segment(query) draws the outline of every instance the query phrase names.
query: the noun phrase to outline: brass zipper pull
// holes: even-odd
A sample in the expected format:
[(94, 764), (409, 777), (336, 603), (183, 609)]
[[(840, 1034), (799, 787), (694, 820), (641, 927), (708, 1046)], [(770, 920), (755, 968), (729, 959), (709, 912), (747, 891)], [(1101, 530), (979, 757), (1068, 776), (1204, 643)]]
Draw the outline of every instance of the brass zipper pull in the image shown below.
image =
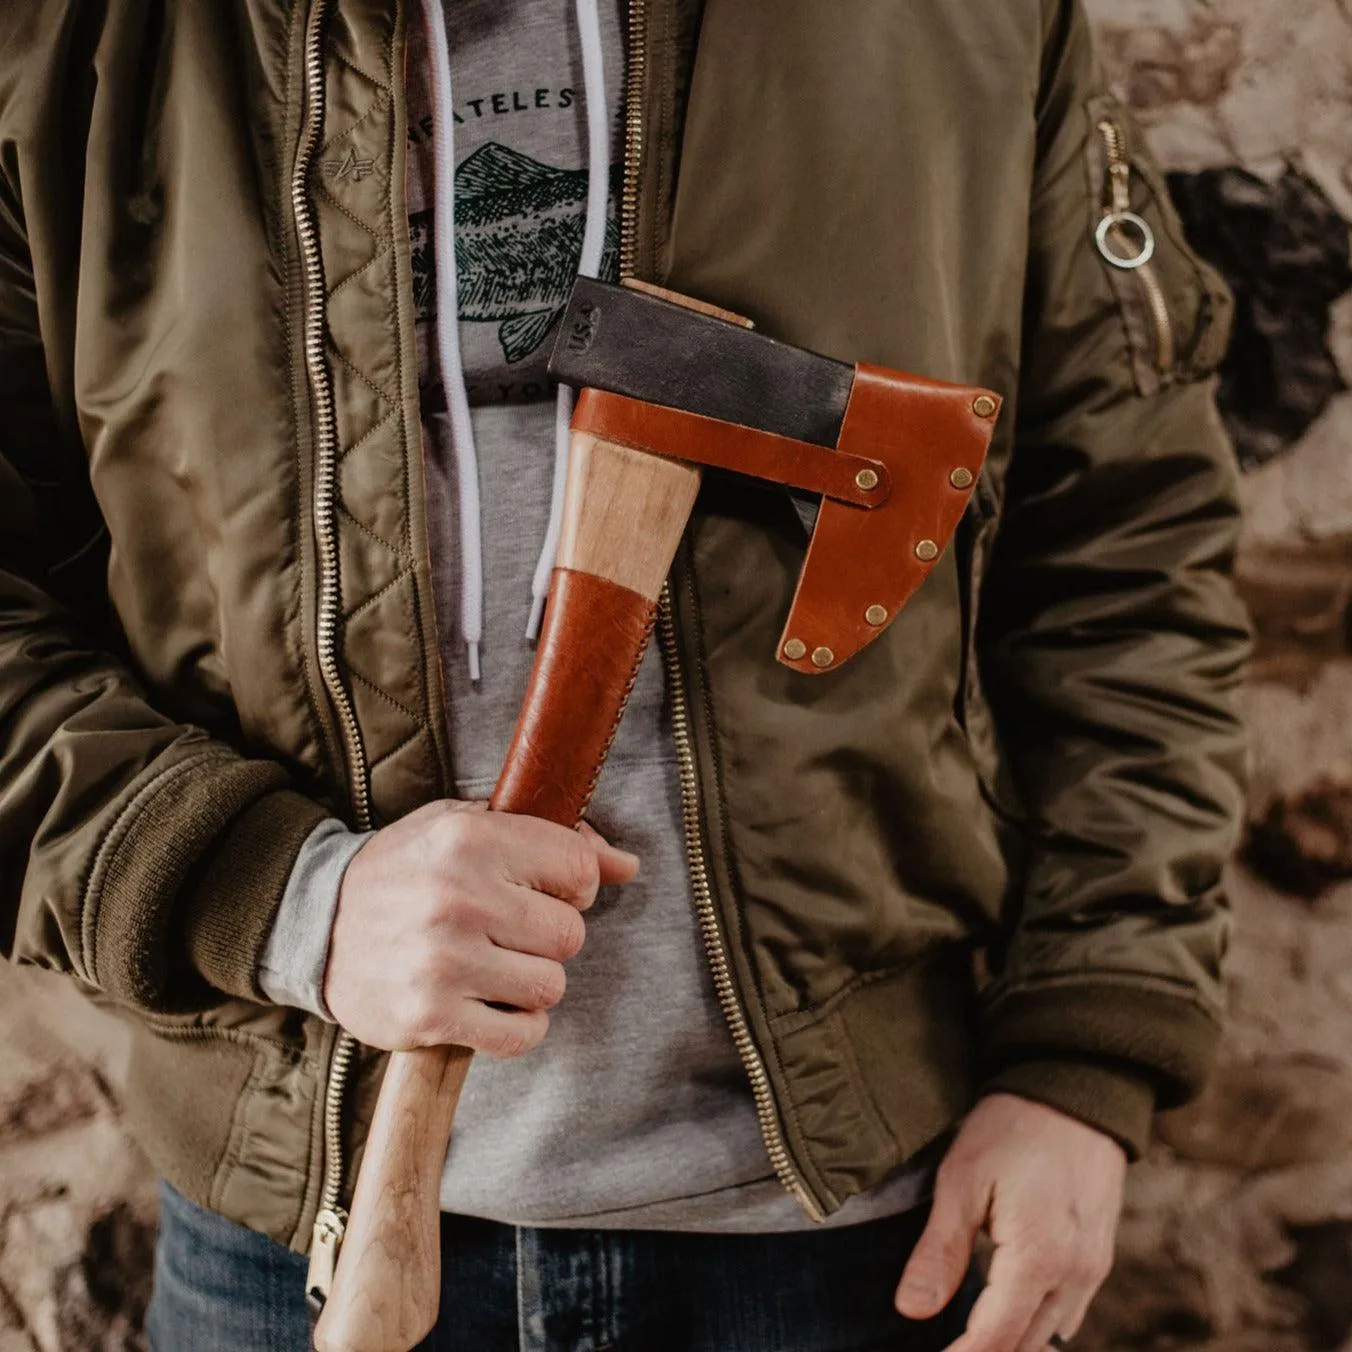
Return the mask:
[(1125, 155), (1123, 138), (1120, 129), (1112, 122), (1105, 120), (1098, 124), (1098, 129), (1106, 143), (1111, 190), (1111, 211), (1117, 215), (1130, 212), (1130, 165)]
[(1151, 264), (1156, 252), (1156, 237), (1148, 221), (1131, 210), (1131, 163), (1126, 151), (1125, 138), (1119, 125), (1108, 118), (1096, 124), (1106, 150), (1109, 193), (1095, 235), (1095, 243), (1102, 258), (1114, 268), (1135, 274), (1143, 291), (1155, 332), (1155, 368), (1162, 374), (1169, 374), (1176, 357), (1176, 342), (1167, 299)]
[(332, 1288), (338, 1253), (345, 1230), (347, 1214), (338, 1209), (323, 1209), (318, 1213), (313, 1230), (306, 1284), (306, 1294), (322, 1301), (327, 1299)]
[[(1111, 265), (1122, 270), (1135, 271), (1145, 267), (1154, 256), (1156, 245), (1154, 233), (1148, 222), (1131, 210), (1130, 197), (1131, 165), (1125, 153), (1124, 140), (1120, 128), (1113, 122), (1105, 120), (1097, 125), (1106, 147), (1110, 190), (1110, 198), (1094, 236), (1101, 256)], [(1112, 246), (1119, 241), (1126, 247), (1136, 246), (1133, 253), (1122, 253)]]

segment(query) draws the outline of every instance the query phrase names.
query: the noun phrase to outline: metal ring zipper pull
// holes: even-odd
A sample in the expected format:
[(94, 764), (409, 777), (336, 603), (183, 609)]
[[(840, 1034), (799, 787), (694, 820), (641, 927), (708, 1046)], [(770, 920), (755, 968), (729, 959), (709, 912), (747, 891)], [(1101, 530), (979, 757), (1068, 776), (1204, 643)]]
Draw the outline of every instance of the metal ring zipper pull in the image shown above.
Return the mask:
[[(1103, 216), (1095, 232), (1095, 239), (1098, 250), (1106, 262), (1119, 269), (1131, 271), (1144, 267), (1153, 258), (1156, 248), (1155, 234), (1148, 222), (1136, 213), (1128, 211), (1111, 211)], [(1113, 251), (1108, 242), (1109, 232), (1118, 227), (1129, 227), (1138, 234), (1140, 241), (1140, 251), (1132, 256), (1124, 256)]]

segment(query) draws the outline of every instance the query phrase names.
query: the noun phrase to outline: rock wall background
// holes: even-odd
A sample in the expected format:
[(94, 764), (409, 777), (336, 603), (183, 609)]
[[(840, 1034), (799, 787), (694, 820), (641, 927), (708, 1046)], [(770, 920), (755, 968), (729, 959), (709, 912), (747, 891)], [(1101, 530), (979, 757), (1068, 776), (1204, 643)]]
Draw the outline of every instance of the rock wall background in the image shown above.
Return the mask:
[(1201, 1103), (1160, 1121), (1160, 1144), (1134, 1171), (1117, 1266), (1078, 1345), (1100, 1352), (1177, 1349), (1204, 1352), (1352, 1352), (1352, 393), (1352, 288), (1348, 222), (1352, 220), (1352, 3), (1339, 0), (1090, 0), (1106, 64), (1162, 158), (1194, 245), (1225, 272), (1238, 297), (1236, 335), (1221, 383), (1221, 403), (1246, 472), (1240, 578), (1259, 636), (1246, 710), (1253, 739), (1250, 832), (1229, 881), (1237, 922), (1230, 974), (1232, 1014), (1219, 1071)]
[[(1237, 339), (1222, 384), (1222, 403), (1247, 472), (1241, 581), (1260, 633), (1247, 707), (1254, 740), (1250, 834), (1230, 881), (1237, 922), (1230, 981), (1234, 1011), (1218, 1075), (1202, 1103), (1161, 1120), (1160, 1144), (1134, 1171), (1117, 1266), (1077, 1347), (1108, 1352), (1352, 1352), (1352, 392), (1352, 267), (1352, 0), (1088, 0), (1111, 77), (1147, 128), (1198, 248), (1225, 271), (1240, 299)], [(58, 980), (0, 967), (0, 1352), (119, 1352), (140, 1348), (155, 1212), (153, 1180), (122, 1125), (115, 1094), (125, 1051), (124, 1036)]]
[(29, 970), (0, 965), (0, 1352), (131, 1352), (144, 1346), (139, 1330), (149, 1290), (156, 1207), (153, 1177), (122, 1125), (113, 1087), (121, 1080), (126, 1050), (125, 1032), (87, 1004), (66, 981)]

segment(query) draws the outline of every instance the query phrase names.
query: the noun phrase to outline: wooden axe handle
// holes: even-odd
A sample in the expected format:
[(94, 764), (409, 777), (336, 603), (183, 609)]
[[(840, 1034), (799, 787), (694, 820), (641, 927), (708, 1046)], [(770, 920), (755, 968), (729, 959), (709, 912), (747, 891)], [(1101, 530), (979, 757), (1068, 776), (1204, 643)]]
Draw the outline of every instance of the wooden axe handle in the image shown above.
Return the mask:
[[(572, 443), (565, 514), (557, 565), (531, 680), (502, 774), (489, 806), (494, 810), (531, 814), (574, 827), (584, 813), (623, 711), (652, 628), (657, 601), (698, 491), (701, 472), (692, 466), (575, 434)], [(440, 1185), (455, 1110), (472, 1054), (465, 1048), (431, 1048), (391, 1054), (373, 1117), (332, 1288), (315, 1332), (316, 1352), (407, 1352), (434, 1326), (440, 1302)]]

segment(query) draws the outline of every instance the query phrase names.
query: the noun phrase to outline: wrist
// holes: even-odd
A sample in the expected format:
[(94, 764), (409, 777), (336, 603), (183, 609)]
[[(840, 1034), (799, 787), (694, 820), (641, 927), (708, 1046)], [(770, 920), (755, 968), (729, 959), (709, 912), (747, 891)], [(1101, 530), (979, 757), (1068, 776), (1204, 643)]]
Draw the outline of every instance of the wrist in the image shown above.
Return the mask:
[(981, 1086), (982, 1096), (1004, 1092), (1055, 1109), (1113, 1139), (1132, 1161), (1141, 1157), (1149, 1143), (1157, 1093), (1149, 1080), (1128, 1066), (1118, 1067), (1071, 1056), (1038, 1058), (1012, 1062), (990, 1075)]

